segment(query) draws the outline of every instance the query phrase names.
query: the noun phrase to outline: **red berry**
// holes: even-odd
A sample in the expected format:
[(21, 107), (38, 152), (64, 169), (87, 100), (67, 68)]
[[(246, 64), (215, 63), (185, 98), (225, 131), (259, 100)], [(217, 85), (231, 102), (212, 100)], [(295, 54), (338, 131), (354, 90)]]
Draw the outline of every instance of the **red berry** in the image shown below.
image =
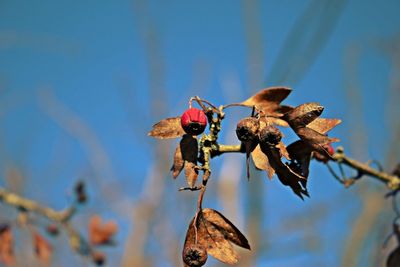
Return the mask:
[(190, 108), (183, 113), (181, 117), (181, 125), (184, 130), (187, 134), (194, 135), (198, 135), (202, 133), (204, 131), (207, 124), (207, 118), (205, 114), (202, 110), (195, 108)]

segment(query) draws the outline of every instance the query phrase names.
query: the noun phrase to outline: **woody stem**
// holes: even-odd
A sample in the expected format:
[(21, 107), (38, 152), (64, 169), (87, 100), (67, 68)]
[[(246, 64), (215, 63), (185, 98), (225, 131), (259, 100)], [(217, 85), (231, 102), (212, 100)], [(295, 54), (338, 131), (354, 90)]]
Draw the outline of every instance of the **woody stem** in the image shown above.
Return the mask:
[(383, 171), (378, 170), (371, 167), (368, 164), (360, 162), (354, 159), (350, 158), (345, 155), (343, 147), (339, 147), (332, 157), (338, 163), (346, 165), (360, 172), (361, 174), (370, 176), (384, 183), (392, 190), (396, 190), (400, 189), (400, 178), (394, 175), (392, 175)]

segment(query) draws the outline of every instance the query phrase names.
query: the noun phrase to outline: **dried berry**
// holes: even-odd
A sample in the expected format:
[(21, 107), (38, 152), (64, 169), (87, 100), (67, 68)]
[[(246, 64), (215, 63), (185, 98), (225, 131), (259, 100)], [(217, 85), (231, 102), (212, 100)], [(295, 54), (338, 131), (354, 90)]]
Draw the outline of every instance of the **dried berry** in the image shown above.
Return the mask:
[(191, 267), (198, 267), (203, 266), (206, 262), (208, 257), (206, 249), (201, 245), (199, 244), (193, 244), (195, 245), (191, 245), (184, 248), (182, 255), (184, 263)]
[(258, 134), (260, 125), (258, 119), (254, 117), (249, 117), (242, 119), (237, 125), (236, 132), (238, 139), (243, 142), (252, 141), (258, 140)]
[(280, 142), (282, 138), (282, 134), (280, 130), (276, 127), (272, 125), (266, 125), (261, 131), (259, 137), (260, 135), (260, 141), (261, 143), (265, 143), (271, 145), (276, 145)]
[(190, 108), (183, 113), (181, 117), (181, 125), (184, 130), (187, 134), (194, 135), (198, 135), (202, 133), (204, 131), (207, 124), (207, 118), (205, 114), (202, 110), (195, 108)]
[(246, 155), (246, 161), (247, 177), (249, 178), (250, 175), (249, 170), (249, 161), (250, 153), (255, 149), (258, 144), (259, 140), (258, 134), (260, 126), (260, 123), (258, 119), (254, 117), (248, 117), (243, 119), (237, 124), (236, 133), (238, 138), (242, 143), (242, 147), (244, 147)]

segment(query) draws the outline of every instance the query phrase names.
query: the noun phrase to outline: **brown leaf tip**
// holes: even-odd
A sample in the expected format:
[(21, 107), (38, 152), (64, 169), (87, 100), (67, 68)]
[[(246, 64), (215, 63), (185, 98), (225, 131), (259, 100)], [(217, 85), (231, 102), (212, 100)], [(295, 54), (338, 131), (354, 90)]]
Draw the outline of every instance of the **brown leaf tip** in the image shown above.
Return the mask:
[(206, 249), (201, 245), (199, 244), (194, 244), (188, 246), (184, 248), (182, 255), (182, 256), (184, 263), (191, 267), (198, 267), (203, 266), (206, 262), (208, 257)]

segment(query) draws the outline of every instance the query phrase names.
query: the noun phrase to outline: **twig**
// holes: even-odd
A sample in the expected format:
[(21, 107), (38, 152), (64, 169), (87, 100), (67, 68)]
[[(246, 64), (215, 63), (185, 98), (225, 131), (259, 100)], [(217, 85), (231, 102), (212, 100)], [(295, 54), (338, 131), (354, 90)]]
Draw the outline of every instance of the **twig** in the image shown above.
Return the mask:
[(367, 175), (380, 181), (384, 183), (392, 190), (400, 190), (400, 178), (394, 175), (392, 175), (383, 171), (378, 170), (371, 167), (368, 164), (360, 162), (345, 155), (343, 147), (338, 147), (335, 154), (332, 156), (333, 160), (339, 163), (339, 164), (343, 164), (348, 166), (358, 171), (362, 175)]
[(25, 212), (31, 212), (46, 218), (62, 226), (66, 231), (68, 235), (69, 239), (69, 243), (72, 249), (82, 255), (86, 256), (91, 255), (93, 251), (88, 243), (77, 230), (75, 230), (69, 222), (72, 217), (77, 211), (76, 203), (73, 203), (70, 207), (60, 211), (57, 211), (49, 207), (44, 206), (32, 200), (23, 197), (17, 194), (11, 192), (4, 188), (0, 188), (0, 201), (8, 205), (16, 208), (17, 210)]

